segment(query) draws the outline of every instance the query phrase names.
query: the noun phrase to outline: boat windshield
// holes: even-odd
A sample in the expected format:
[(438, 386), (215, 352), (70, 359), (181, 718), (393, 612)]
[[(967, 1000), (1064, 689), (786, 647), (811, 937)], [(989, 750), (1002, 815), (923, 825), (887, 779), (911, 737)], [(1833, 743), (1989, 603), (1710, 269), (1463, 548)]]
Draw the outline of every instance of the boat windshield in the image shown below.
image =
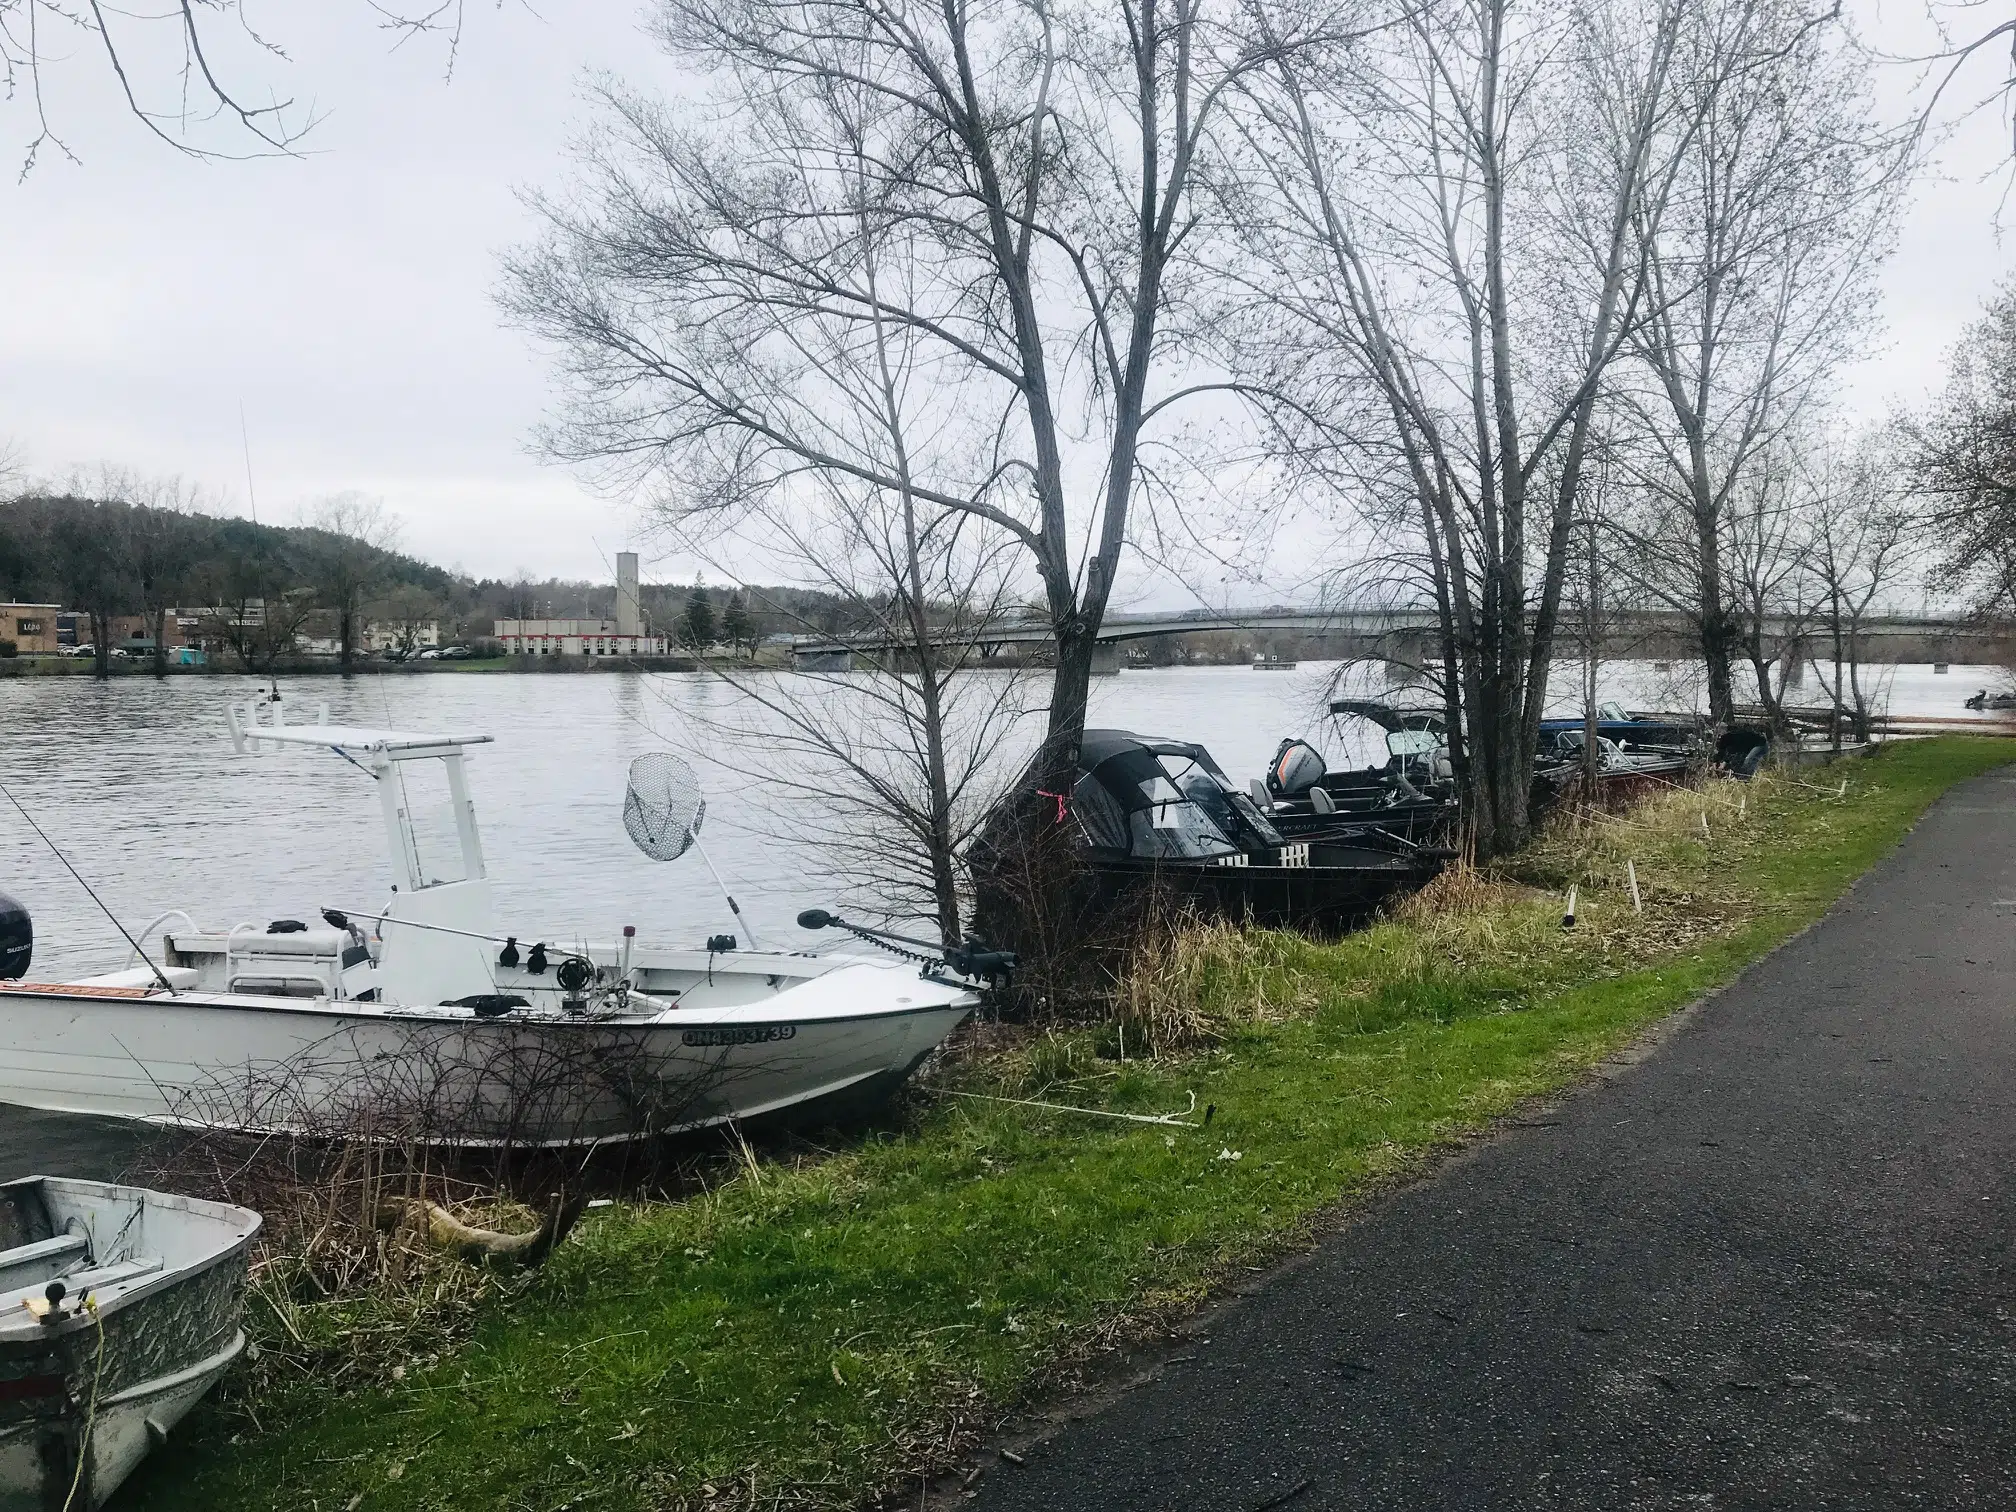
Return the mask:
[(1106, 751), (1076, 780), (1071, 805), (1087, 845), (1144, 860), (1211, 860), (1282, 845), (1284, 840), (1247, 795), (1237, 791), (1201, 748), (1139, 742), (1122, 735), (1123, 747)]
[(1159, 760), (1175, 786), (1211, 819), (1215, 826), (1227, 837), (1249, 836), (1260, 846), (1275, 847), (1284, 843), (1283, 838), (1247, 795), (1232, 788), (1223, 774), (1189, 757), (1164, 753)]

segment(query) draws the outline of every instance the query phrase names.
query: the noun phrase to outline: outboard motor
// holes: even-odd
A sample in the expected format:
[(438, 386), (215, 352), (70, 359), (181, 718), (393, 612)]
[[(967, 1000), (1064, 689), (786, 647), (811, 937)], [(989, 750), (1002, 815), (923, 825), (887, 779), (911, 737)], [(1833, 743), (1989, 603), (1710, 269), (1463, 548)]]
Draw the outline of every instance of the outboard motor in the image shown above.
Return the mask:
[(1297, 739), (1287, 739), (1282, 742), (1270, 764), (1267, 777), (1268, 790), (1278, 796), (1297, 797), (1305, 795), (1318, 784), (1327, 772), (1325, 760), (1315, 748), (1305, 741)]
[(1726, 732), (1718, 743), (1717, 762), (1728, 772), (1739, 779), (1748, 780), (1760, 769), (1769, 752), (1769, 739), (1763, 732), (1738, 726)]
[(32, 959), (33, 935), (32, 922), (26, 908), (4, 893), (0, 893), (0, 980), (21, 978), (26, 974)]

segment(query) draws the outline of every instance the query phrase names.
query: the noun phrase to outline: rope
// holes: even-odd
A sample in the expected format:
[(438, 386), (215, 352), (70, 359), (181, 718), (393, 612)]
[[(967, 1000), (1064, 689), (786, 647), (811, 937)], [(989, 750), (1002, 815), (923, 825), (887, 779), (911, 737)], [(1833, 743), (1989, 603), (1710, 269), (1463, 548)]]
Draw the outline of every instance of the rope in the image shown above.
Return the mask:
[(79, 1441), (77, 1462), (72, 1484), (63, 1504), (62, 1512), (70, 1512), (78, 1492), (95, 1424), (95, 1420), (105, 1341), (102, 1315), (94, 1297), (87, 1294), (83, 1304), (91, 1314), (96, 1325), (97, 1343), (92, 1384), (84, 1431)]
[(1202, 1126), (1189, 1120), (1186, 1115), (1195, 1109), (1196, 1099), (1193, 1091), (1190, 1095), (1190, 1108), (1180, 1113), (1153, 1115), (1139, 1115), (1026, 1099), (1010, 1098), (944, 1088), (931, 1088), (941, 1095), (979, 1099), (1014, 1105), (1163, 1126), (1194, 1128)]

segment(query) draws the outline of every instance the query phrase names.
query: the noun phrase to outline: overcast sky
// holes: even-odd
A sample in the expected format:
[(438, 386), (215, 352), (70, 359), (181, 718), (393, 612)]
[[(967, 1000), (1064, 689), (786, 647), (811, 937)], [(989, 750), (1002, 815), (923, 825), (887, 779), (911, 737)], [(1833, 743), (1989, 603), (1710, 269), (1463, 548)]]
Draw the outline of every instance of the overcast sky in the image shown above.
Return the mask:
[[(45, 77), (50, 116), (79, 162), (47, 150), (24, 183), (0, 176), (0, 442), (11, 438), (38, 477), (103, 460), (204, 485), (238, 513), (249, 508), (241, 406), (259, 518), (286, 524), (314, 497), (351, 487), (382, 495), (403, 521), (407, 550), (479, 575), (600, 576), (637, 531), (633, 513), (528, 456), (526, 440), (551, 398), (545, 362), (518, 333), (500, 328), (491, 300), (499, 252), (532, 232), (514, 189), (560, 181), (584, 71), (602, 68), (662, 89), (675, 83), (640, 34), (636, 0), (539, 0), (538, 9), (473, 2), (451, 82), (438, 38), (395, 46), (362, 1), (283, 7), (269, 2), (251, 13), (289, 53), (290, 62), (255, 61), (254, 75), (324, 112), (303, 158), (221, 163), (184, 159), (124, 115), (90, 43)], [(1882, 350), (1844, 377), (1848, 402), (1867, 414), (1919, 401), (1939, 383), (1944, 353), (2011, 263), (1995, 227), (2009, 146), (2003, 118), (1989, 110), (1962, 129), (1942, 158), (1943, 179), (1921, 188), (1884, 282), (1888, 327)], [(1923, 0), (1851, 4), (1868, 36), (1902, 54), (1926, 46)], [(34, 130), (19, 100), (0, 109), (0, 146), (13, 158)], [(1191, 602), (1179, 588), (1142, 583), (1136, 602)], [(649, 575), (690, 577), (693, 563), (672, 558)], [(1994, 82), (1992, 59), (1970, 85), (1979, 94)]]

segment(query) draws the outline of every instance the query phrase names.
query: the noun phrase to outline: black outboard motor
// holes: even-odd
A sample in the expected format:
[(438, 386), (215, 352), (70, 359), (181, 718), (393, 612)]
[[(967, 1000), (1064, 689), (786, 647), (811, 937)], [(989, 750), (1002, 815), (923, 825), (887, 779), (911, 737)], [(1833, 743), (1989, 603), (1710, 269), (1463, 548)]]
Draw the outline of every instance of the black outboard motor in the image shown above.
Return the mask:
[(26, 908), (4, 893), (0, 893), (0, 980), (21, 978), (26, 974), (32, 959), (33, 935), (32, 922)]

